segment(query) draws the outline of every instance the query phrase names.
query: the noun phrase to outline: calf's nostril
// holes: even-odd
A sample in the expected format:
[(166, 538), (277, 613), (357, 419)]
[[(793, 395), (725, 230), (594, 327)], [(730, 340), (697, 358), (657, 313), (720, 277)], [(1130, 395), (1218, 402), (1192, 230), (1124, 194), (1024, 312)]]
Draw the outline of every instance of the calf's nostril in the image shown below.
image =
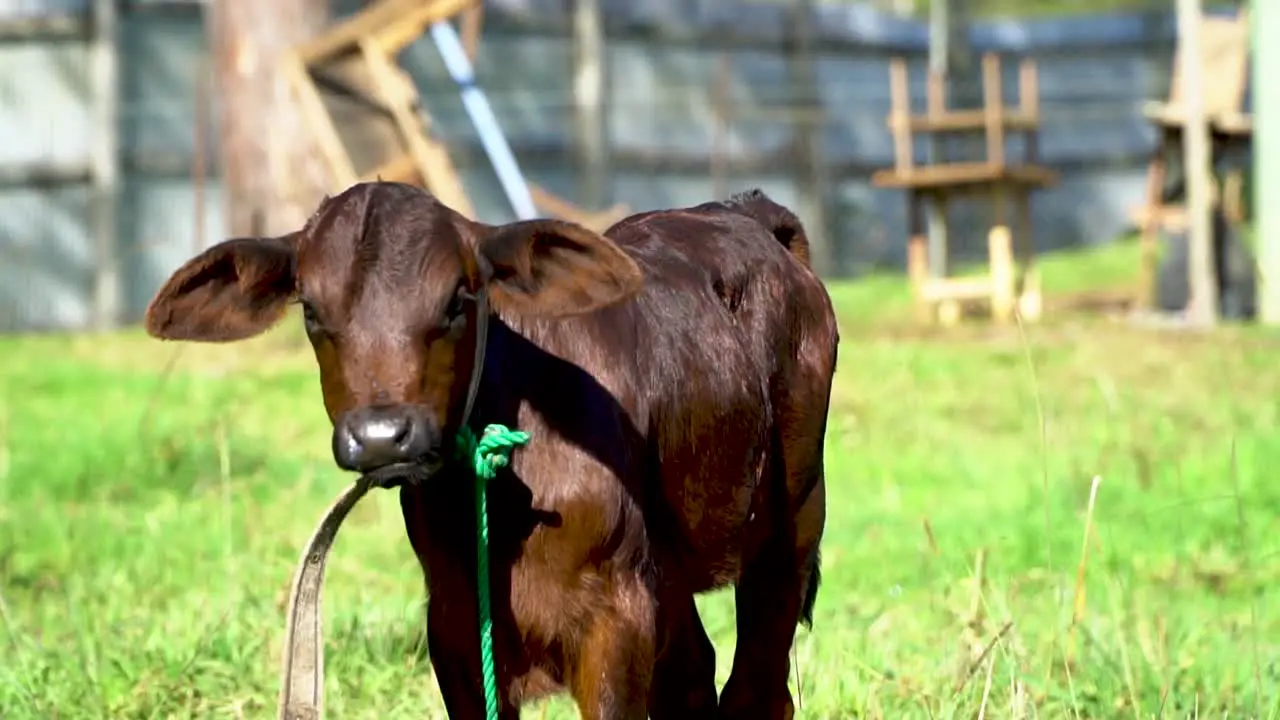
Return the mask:
[(398, 425), (392, 441), (398, 447), (403, 448), (407, 446), (412, 432), (412, 424), (406, 419), (401, 419), (398, 423)]
[(333, 451), (336, 462), (342, 468), (348, 470), (357, 470), (363, 450), (363, 446), (358, 433), (349, 422), (341, 422), (336, 425), (333, 437)]

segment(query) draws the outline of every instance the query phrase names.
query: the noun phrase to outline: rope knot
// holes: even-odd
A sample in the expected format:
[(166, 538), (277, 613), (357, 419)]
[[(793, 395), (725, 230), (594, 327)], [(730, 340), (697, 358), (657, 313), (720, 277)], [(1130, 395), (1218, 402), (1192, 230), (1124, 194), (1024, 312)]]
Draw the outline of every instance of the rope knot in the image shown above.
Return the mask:
[(477, 478), (485, 481), (493, 479), (500, 468), (508, 466), (514, 449), (528, 442), (530, 435), (526, 432), (512, 430), (501, 424), (490, 424), (484, 430), (479, 440), (468, 426), (464, 426), (458, 430), (457, 443), (459, 459), (469, 461)]

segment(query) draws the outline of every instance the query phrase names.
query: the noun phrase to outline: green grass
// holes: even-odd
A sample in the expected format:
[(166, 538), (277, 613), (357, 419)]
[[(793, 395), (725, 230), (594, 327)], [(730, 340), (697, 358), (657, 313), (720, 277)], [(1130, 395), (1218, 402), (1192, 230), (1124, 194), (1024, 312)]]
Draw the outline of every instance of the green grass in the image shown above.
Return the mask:
[[(1280, 485), (1273, 477), (1280, 455), (1280, 339), (1259, 329), (1225, 328), (1210, 334), (1155, 333), (1100, 319), (1053, 317), (1024, 331), (974, 324), (946, 333), (895, 326), (908, 307), (900, 279), (875, 278), (831, 287), (845, 325), (828, 439), (829, 516), (815, 632), (800, 631), (796, 645), (804, 718), (975, 717), (986, 693), (986, 717), (1275, 717), (1280, 711), (1280, 624), (1274, 588), (1280, 586)], [(302, 542), (345, 477), (332, 468), (315, 372), (294, 325), (239, 346), (175, 346), (149, 341), (136, 331), (109, 336), (0, 339), (0, 718), (269, 717), (274, 711), (283, 596)], [(381, 492), (358, 508), (337, 543), (326, 590), (329, 713), (338, 719), (445, 717), (424, 655), (421, 581), (392, 494)], [(1045, 260), (1045, 288), (1074, 291), (1126, 281), (1135, 265), (1131, 246), (1082, 257)], [(731, 597), (722, 591), (700, 601), (725, 680), (733, 645)], [(1070, 629), (1091, 482), (1100, 475), (1080, 621)], [(575, 717), (565, 702), (556, 702), (548, 717)]]

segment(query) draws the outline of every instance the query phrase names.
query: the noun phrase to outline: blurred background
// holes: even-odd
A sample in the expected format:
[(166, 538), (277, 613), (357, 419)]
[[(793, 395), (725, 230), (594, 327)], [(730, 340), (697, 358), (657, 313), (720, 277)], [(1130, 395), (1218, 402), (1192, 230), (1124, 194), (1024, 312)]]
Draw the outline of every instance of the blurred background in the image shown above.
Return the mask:
[[(923, 103), (923, 74), (930, 61), (931, 4), (924, 1), (598, 0), (600, 90), (574, 82), (583, 55), (572, 3), (559, 0), (494, 0), (483, 7), (483, 39), (475, 48), (475, 74), (526, 177), (552, 193), (591, 210), (622, 203), (634, 210), (693, 204), (758, 185), (782, 203), (799, 208), (822, 250), (816, 258), (825, 277), (851, 277), (905, 266), (907, 217), (903, 192), (871, 184), (871, 173), (895, 162), (889, 126), (891, 58), (907, 59), (917, 106)], [(186, 257), (229, 234), (230, 212), (250, 213), (233, 186), (260, 187), (227, 173), (227, 160), (237, 156), (219, 119), (257, 112), (261, 96), (227, 97), (215, 78), (234, 72), (234, 41), (219, 45), (208, 1), (120, 0), (103, 20), (87, 0), (2, 0), (0, 18), (0, 329), (11, 331), (109, 326), (136, 321), (157, 285)], [(1143, 104), (1168, 94), (1176, 29), (1173, 3), (1167, 0), (973, 0), (953, 4), (946, 41), (935, 39), (932, 53), (948, 55), (954, 84), (977, 77), (981, 53), (1000, 53), (1007, 95), (1015, 102), (1018, 60), (1031, 57), (1038, 65), (1041, 161), (1061, 174), (1059, 183), (1035, 196), (1036, 246), (1042, 252), (1110, 243), (1133, 228), (1131, 209), (1140, 203), (1156, 128), (1142, 115)], [(515, 217), (431, 36), (408, 43), (399, 58), (465, 186), (479, 218), (495, 223)], [(359, 2), (290, 0), (251, 16), (283, 47), (358, 10)], [(985, 254), (984, 232), (964, 232), (973, 213), (959, 208), (952, 256), (965, 261)], [(309, 143), (306, 132), (279, 133), (291, 116), (278, 116), (273, 143)], [(253, 175), (254, 155), (241, 153), (242, 175)], [(298, 202), (318, 202), (314, 190)]]

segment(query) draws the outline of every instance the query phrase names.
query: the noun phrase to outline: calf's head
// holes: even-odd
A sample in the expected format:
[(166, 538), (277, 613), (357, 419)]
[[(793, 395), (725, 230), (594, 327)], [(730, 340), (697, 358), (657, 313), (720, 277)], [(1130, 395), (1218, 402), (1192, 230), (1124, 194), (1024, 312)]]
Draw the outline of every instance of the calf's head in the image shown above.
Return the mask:
[(385, 475), (388, 480), (429, 474), (439, 467), (449, 433), (461, 423), (476, 357), (481, 292), (499, 313), (556, 317), (591, 311), (632, 296), (642, 284), (638, 266), (610, 240), (575, 224), (542, 219), (495, 226), (471, 222), (414, 186), (380, 182), (354, 185), (336, 197), (324, 200), (302, 229), (281, 237), (230, 239), (208, 249), (177, 269), (152, 299), (145, 316), (146, 331), (161, 339), (219, 342), (241, 340), (262, 333), (282, 318), (291, 303), (297, 302), (318, 363), (324, 403), (333, 424), (333, 456), (342, 469)]

